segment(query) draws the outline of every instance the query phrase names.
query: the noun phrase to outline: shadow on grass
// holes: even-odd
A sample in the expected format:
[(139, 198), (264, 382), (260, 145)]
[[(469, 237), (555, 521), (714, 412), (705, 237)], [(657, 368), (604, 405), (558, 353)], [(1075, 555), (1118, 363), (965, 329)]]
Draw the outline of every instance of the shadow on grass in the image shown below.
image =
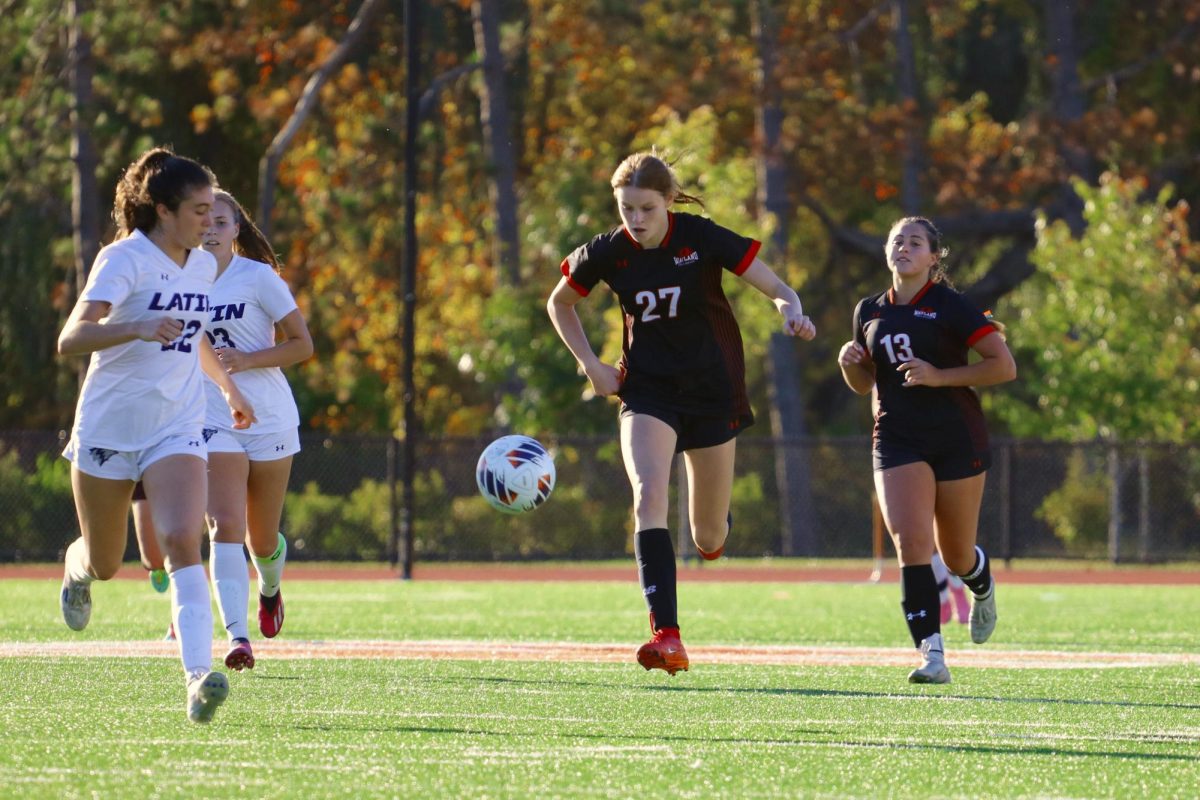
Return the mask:
[(437, 678), (437, 682), (511, 684), (516, 685), (575, 686), (599, 689), (630, 690), (670, 693), (725, 693), (739, 695), (787, 696), (796, 697), (907, 700), (912, 699), (936, 699), (952, 701), (1047, 705), (1114, 707), (1200, 711), (1200, 704), (1139, 702), (1133, 701), (1038, 697), (1009, 697), (966, 695), (914, 687), (911, 692), (876, 692), (812, 688), (770, 687), (660, 686), (641, 686), (593, 681), (570, 681), (492, 677)]
[[(917, 743), (900, 741), (838, 738), (834, 731), (797, 729), (797, 734), (806, 734), (794, 738), (766, 737), (716, 737), (709, 735), (640, 735), (613, 733), (553, 732), (543, 729), (527, 732), (495, 731), (479, 728), (444, 726), (376, 725), (331, 725), (303, 724), (292, 726), (296, 729), (323, 732), (344, 732), (348, 731), (399, 734), (411, 733), (436, 735), (485, 737), (501, 739), (532, 740), (542, 743), (552, 740), (593, 740), (601, 742), (633, 742), (651, 744), (685, 743), (693, 744), (818, 747), (855, 748), (875, 750), (906, 750), (914, 752), (955, 753), (977, 755), (1071, 757), (1116, 759), (1135, 761), (1195, 762), (1195, 755), (1132, 751), (1092, 750), (1071, 749), (1053, 746), (1036, 746), (970, 745), (947, 743)], [(822, 739), (821, 734), (830, 734)]]

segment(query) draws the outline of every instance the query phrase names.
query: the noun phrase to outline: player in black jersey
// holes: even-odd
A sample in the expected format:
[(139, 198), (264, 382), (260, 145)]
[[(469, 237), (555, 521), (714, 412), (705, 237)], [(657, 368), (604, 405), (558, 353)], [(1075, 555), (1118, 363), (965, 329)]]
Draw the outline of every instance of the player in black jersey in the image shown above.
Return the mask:
[[(745, 389), (742, 343), (737, 321), (720, 285), (724, 271), (733, 272), (772, 300), (781, 314), (783, 332), (811, 340), (816, 333), (795, 292), (757, 257), (760, 244), (696, 215), (669, 212), (672, 202), (701, 202), (681, 191), (671, 168), (654, 153), (638, 153), (623, 160), (611, 180), (622, 224), (573, 251), (560, 265), (563, 275), (546, 304), (554, 326), (599, 395), (620, 397), (620, 438), (626, 470), (633, 489), (635, 549), (643, 593), (648, 604), (653, 638), (639, 649), (636, 660), (646, 669), (659, 668), (673, 675), (688, 668), (688, 659), (678, 633), (675, 554), (667, 527), (670, 472), (675, 453), (683, 452), (689, 487), (689, 515), (695, 544), (705, 559), (719, 558), (728, 535), (736, 435), (754, 422)], [(615, 366), (604, 363), (594, 354), (574, 307), (602, 280), (617, 294), (625, 319), (621, 361)]]
[[(861, 300), (854, 311), (854, 338), (841, 348), (838, 360), (846, 383), (859, 395), (876, 391), (873, 460), (876, 491), (896, 549), (902, 577), (902, 606), (912, 637), (922, 656), (922, 664), (908, 676), (913, 683), (949, 683), (940, 628), (938, 585), (930, 562), (936, 547), (950, 571), (961, 577), (974, 594), (970, 622), (971, 640), (980, 644), (988, 640), (996, 624), (994, 585), (987, 556), (976, 544), (979, 511), (990, 454), (982, 410), (972, 386), (994, 385), (1015, 379), (1016, 367), (1002, 335), (991, 321), (945, 282), (940, 234), (932, 222), (922, 217), (906, 217), (893, 224), (884, 247), (893, 285), (884, 293)], [(982, 357), (974, 363), (967, 361), (970, 348)]]

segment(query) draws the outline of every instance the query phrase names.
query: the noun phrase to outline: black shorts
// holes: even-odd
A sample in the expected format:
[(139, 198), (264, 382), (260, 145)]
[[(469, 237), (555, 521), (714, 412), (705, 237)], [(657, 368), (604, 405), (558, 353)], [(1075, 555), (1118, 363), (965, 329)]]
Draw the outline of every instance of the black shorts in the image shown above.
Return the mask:
[(986, 472), (991, 465), (990, 448), (974, 440), (967, 431), (948, 430), (921, 437), (896, 436), (876, 431), (873, 440), (872, 458), (874, 471), (879, 471), (918, 462), (928, 463), (932, 469), (936, 480), (945, 481), (964, 479)]
[(675, 453), (721, 445), (733, 439), (743, 430), (754, 424), (753, 414), (736, 415), (732, 417), (690, 413), (672, 409), (664, 405), (636, 398), (622, 398), (619, 416), (622, 418), (636, 414), (644, 414), (663, 421), (675, 431), (677, 437)]

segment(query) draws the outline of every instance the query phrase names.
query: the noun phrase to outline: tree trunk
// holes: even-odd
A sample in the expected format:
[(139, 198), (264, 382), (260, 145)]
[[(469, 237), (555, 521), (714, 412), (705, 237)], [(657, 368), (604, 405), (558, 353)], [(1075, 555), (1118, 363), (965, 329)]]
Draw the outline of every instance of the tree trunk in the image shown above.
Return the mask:
[[(91, 11), (91, 0), (72, 0), (69, 6), (69, 32), (71, 103), (70, 113), (72, 174), (72, 221), (75, 258), (75, 296), (69, 306), (83, 293), (91, 267), (100, 249), (99, 210), (97, 179), (98, 154), (91, 135), (94, 113), (92, 84), (94, 67), (90, 38), (82, 28), (82, 21)], [(77, 377), (81, 386), (86, 375), (88, 360), (80, 358)]]
[(76, 297), (80, 294), (85, 286), (89, 271), (98, 253), (100, 240), (97, 183), (96, 175), (98, 158), (91, 132), (94, 114), (92, 85), (94, 69), (90, 38), (80, 27), (81, 19), (91, 11), (91, 0), (73, 0), (70, 4), (70, 77), (72, 100), (70, 117), (73, 172), (72, 220), (75, 252), (75, 281)]
[[(1059, 152), (1069, 173), (1091, 181), (1095, 179), (1095, 169), (1086, 150), (1076, 142), (1073, 130), (1083, 118), (1086, 103), (1078, 71), (1079, 56), (1075, 25), (1075, 0), (1045, 0), (1045, 19), (1048, 62), (1052, 64), (1050, 75), (1052, 87), (1052, 112), (1058, 124), (1061, 136)], [(1064, 182), (1058, 201), (1062, 215), (1075, 236), (1081, 235), (1085, 227), (1082, 202), (1068, 182)]]
[[(780, 332), (771, 336), (768, 362), (770, 421), (773, 436), (778, 443), (775, 449), (775, 468), (781, 528), (781, 551), (783, 555), (816, 555), (815, 524), (812, 513), (809, 469), (807, 455), (800, 443), (805, 434), (803, 407), (794, 340)], [(784, 115), (780, 102), (776, 47), (773, 33), (776, 29), (771, 0), (757, 0), (752, 4), (753, 30), (759, 60), (756, 122), (759, 153), (757, 162), (759, 215), (771, 215), (774, 224), (771, 239), (772, 258), (782, 264), (786, 263), (788, 252), (787, 223), (792, 214), (787, 192), (787, 166), (782, 152), (781, 137)]]
[(495, 256), (502, 278), (507, 285), (515, 287), (521, 284), (517, 204), (515, 150), (512, 139), (512, 124), (505, 78), (505, 61), (500, 49), (499, 25), (500, 21), (499, 0), (475, 0), (471, 6), (476, 50), (483, 65), (483, 78), (479, 93), (485, 157), (488, 175), (489, 195), (494, 210), (496, 226)]
[(905, 119), (903, 134), (903, 153), (900, 194), (902, 209), (906, 215), (922, 214), (920, 177), (924, 171), (922, 145), (921, 106), (916, 76), (915, 53), (910, 30), (907, 0), (893, 0), (897, 59), (898, 88)]
[(269, 240), (271, 231), (271, 219), (274, 203), (274, 194), (279, 162), (294, 137), (318, 103), (320, 90), (352, 56), (361, 45), (375, 17), (387, 7), (385, 0), (365, 0), (348, 28), (345, 38), (309, 79), (291, 115), (276, 135), (260, 160), (257, 213), (256, 224)]

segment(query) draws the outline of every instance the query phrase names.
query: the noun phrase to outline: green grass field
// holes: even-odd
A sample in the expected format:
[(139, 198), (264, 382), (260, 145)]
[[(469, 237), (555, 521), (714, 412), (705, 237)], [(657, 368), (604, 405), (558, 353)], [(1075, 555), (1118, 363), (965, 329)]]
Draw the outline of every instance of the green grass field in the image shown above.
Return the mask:
[[(18, 797), (401, 797), (667, 797), (671, 798), (1194, 797), (1200, 794), (1200, 659), (1200, 586), (1000, 586), (998, 632), (983, 648), (970, 644), (964, 628), (951, 622), (946, 639), (954, 684), (936, 687), (909, 686), (906, 666), (840, 664), (836, 655), (784, 666), (693, 662), (691, 671), (674, 677), (638, 668), (631, 655), (646, 633), (645, 611), (635, 582), (622, 583), (287, 582), (287, 624), (279, 641), (474, 640), (512, 642), (627, 643), (627, 662), (271, 657), (264, 643), (254, 672), (231, 675), (231, 698), (208, 727), (187, 723), (178, 658), (87, 656), (87, 643), (159, 640), (166, 626), (170, 602), (139, 580), (96, 585), (92, 622), (85, 632), (71, 633), (59, 619), (56, 580), (11, 580), (0, 582), (0, 795)], [(714, 645), (897, 648), (907, 645), (895, 585), (818, 583), (691, 583), (683, 572), (680, 596), (685, 644), (698, 650)], [(1139, 667), (1045, 667), (1045, 653), (1146, 654)], [(80, 644), (79, 656), (12, 655), (16, 643)], [(980, 651), (995, 653), (1005, 666), (955, 666), (956, 652), (978, 664)]]

